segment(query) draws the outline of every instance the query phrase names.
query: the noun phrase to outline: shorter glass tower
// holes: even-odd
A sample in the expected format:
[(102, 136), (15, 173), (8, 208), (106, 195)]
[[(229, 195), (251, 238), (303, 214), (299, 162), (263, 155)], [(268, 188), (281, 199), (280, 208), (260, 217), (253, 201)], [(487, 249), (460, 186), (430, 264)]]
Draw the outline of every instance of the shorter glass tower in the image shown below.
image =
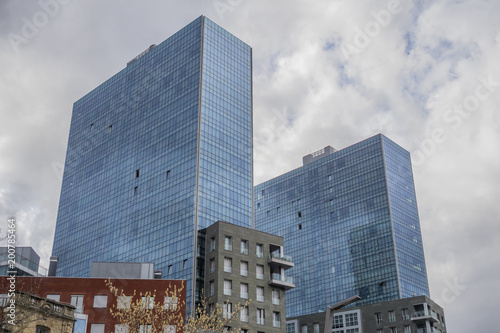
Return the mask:
[(288, 253), (294, 258), (295, 266), (289, 273), (295, 277), (296, 288), (287, 292), (287, 317), (299, 316), (325, 310), (327, 306), (358, 294), (362, 299), (354, 305), (370, 304), (420, 295), (429, 295), (429, 291), (410, 158), (408, 152), (384, 136), (380, 134), (338, 151), (329, 146), (304, 158), (303, 166), (255, 187), (255, 229), (282, 236)]

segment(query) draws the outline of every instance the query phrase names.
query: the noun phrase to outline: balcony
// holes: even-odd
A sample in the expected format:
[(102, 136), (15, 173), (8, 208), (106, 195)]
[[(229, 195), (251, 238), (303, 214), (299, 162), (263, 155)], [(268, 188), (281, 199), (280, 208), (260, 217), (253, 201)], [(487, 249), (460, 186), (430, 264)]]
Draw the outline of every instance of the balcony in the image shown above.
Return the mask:
[(270, 285), (273, 286), (284, 288), (286, 290), (293, 288), (295, 288), (295, 286), (293, 282), (293, 278), (288, 276), (281, 275), (276, 273), (273, 273), (269, 282)]
[(292, 262), (292, 258), (291, 256), (283, 255), (279, 255), (281, 254), (275, 252), (270, 254), (268, 262), (271, 267), (275, 268), (282, 267), (286, 269), (294, 267), (294, 263)]
[[(412, 312), (411, 319), (413, 321), (425, 321), (429, 320), (431, 322), (439, 322), (436, 315), (430, 312), (426, 314), (425, 311), (417, 311), (413, 313)], [(420, 333), (431, 333), (429, 332), (417, 332)]]

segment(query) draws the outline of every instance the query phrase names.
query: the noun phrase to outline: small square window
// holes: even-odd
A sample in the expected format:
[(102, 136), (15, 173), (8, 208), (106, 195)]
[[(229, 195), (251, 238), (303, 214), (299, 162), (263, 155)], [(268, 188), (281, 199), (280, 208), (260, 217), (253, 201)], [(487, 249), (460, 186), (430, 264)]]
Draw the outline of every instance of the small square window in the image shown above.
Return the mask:
[(93, 333), (104, 333), (105, 328), (105, 324), (91, 324), (91, 328), (90, 332)]
[(119, 296), (117, 300), (117, 309), (129, 309), (131, 304), (131, 296)]
[(58, 301), (59, 303), (60, 299), (60, 295), (58, 294), (47, 294), (46, 298), (51, 300)]
[(107, 295), (95, 295), (94, 298), (93, 308), (105, 308), (107, 307), (107, 303), (108, 297)]

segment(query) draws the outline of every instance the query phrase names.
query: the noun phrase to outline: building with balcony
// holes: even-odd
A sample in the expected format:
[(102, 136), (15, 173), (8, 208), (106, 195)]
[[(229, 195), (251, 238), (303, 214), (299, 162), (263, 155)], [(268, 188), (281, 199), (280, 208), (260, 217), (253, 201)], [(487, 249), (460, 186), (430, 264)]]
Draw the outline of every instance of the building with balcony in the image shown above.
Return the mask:
[[(351, 306), (372, 304), (411, 297), (415, 295), (429, 295), (427, 276), (410, 157), (408, 152), (386, 137), (380, 134), (340, 150), (328, 147), (303, 158), (303, 166), (256, 186), (254, 190), (255, 204), (255, 229), (282, 236), (287, 253), (293, 256), (295, 265), (288, 270), (295, 278), (296, 288), (287, 291), (287, 317), (293, 317), (325, 311), (326, 307), (358, 294), (362, 299)], [(278, 282), (287, 283), (283, 278), (276, 276)]]
[[(114, 308), (127, 307), (136, 302), (145, 302), (145, 297), (141, 296), (148, 292), (152, 293), (156, 290), (156, 299), (149, 298), (147, 304), (158, 303), (168, 305), (170, 309), (176, 313), (180, 319), (178, 323), (167, 323), (168, 333), (182, 333), (184, 328), (185, 312), (185, 302), (186, 282), (182, 280), (144, 279), (111, 279), (113, 286), (124, 292), (124, 297), (115, 297), (106, 284), (106, 279), (100, 278), (70, 278), (48, 277), (17, 277), (16, 282), (16, 289), (26, 292), (36, 298), (42, 298), (62, 305), (71, 307), (71, 323), (75, 322), (74, 331), (70, 329), (68, 333), (74, 332), (85, 333), (123, 333), (127, 331), (123, 325), (110, 315), (110, 309)], [(6, 277), (0, 277), (0, 292), (5, 300), (10, 284)], [(156, 324), (149, 322), (140, 323), (141, 332), (149, 332), (148, 326)], [(67, 332), (56, 329), (46, 332)], [(182, 291), (177, 293), (173, 292), (175, 288)]]
[[(338, 310), (334, 312), (334, 319), (332, 329), (332, 333), (447, 333), (446, 328), (444, 312), (442, 307), (426, 296), (416, 296), (413, 297)], [(291, 317), (287, 318), (286, 325), (287, 329), (286, 333), (323, 333), (326, 313), (318, 313), (295, 317)]]
[(205, 260), (204, 270), (205, 282), (205, 292), (209, 306), (217, 304), (224, 306), (225, 312), (231, 313), (237, 304), (243, 304), (251, 300), (248, 306), (240, 311), (240, 322), (235, 324), (245, 332), (285, 332), (285, 291), (295, 287), (293, 278), (287, 274), (287, 270), (294, 266), (292, 258), (285, 253), (283, 245), (283, 238), (259, 231), (220, 221), (202, 231), (205, 242), (204, 254)]

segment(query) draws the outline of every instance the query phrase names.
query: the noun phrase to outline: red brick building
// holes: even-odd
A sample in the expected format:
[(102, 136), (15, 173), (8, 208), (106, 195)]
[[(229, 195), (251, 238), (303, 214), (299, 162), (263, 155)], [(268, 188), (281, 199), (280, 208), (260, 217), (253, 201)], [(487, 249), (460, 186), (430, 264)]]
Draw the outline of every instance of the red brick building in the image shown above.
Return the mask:
[[(123, 291), (124, 297), (117, 299), (106, 284), (106, 279), (98, 278), (71, 278), (49, 277), (17, 277), (16, 282), (16, 289), (76, 306), (76, 313), (75, 333), (99, 333), (122, 332), (120, 324), (110, 315), (110, 309), (114, 310), (120, 307), (128, 307), (130, 303), (134, 304), (139, 299), (145, 307), (151, 306), (153, 300), (143, 297), (146, 292), (157, 294), (153, 302), (164, 305), (180, 315), (178, 323), (170, 323), (164, 328), (170, 333), (182, 333), (185, 316), (185, 292), (186, 284), (185, 280), (139, 279), (111, 279), (113, 286)], [(10, 283), (6, 277), (0, 277), (0, 294), (7, 294)], [(141, 331), (148, 332), (148, 326), (152, 323), (144, 323)], [(172, 293), (176, 287), (177, 297)]]

